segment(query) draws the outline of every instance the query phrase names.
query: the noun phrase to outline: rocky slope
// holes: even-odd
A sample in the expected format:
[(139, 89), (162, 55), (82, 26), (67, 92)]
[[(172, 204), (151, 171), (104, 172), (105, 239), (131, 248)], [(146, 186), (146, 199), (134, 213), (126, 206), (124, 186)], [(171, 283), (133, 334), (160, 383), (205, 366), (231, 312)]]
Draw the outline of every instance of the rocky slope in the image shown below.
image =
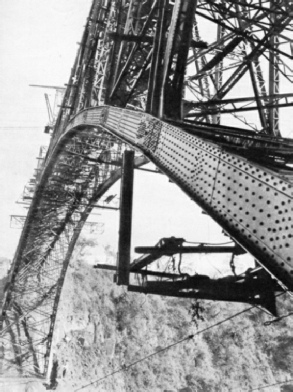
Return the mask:
[[(53, 369), (51, 375), (51, 386), (55, 385), (55, 390), (61, 392), (85, 391), (114, 392), (210, 392), (228, 392), (249, 391), (261, 386), (272, 385), (264, 390), (272, 392), (293, 392), (293, 384), (276, 384), (293, 378), (293, 341), (292, 318), (289, 317), (265, 327), (264, 322), (271, 318), (262, 311), (255, 308), (223, 323), (219, 322), (249, 307), (249, 305), (206, 302), (200, 302), (199, 318), (195, 314), (198, 309), (193, 301), (130, 293), (115, 285), (111, 273), (92, 268), (100, 260), (93, 258), (95, 242), (82, 239), (77, 247), (69, 267), (61, 297), (54, 338), (53, 351)], [(4, 390), (16, 392), (46, 390), (40, 385), (31, 384), (22, 387), (15, 384)], [(281, 314), (293, 311), (293, 300), (283, 299), (278, 302)], [(115, 256), (107, 247), (104, 251), (102, 262), (113, 262)], [(202, 333), (201, 331), (214, 325), (216, 325)], [(163, 349), (174, 343), (168, 350)], [(190, 334), (195, 336), (189, 339)]]
[[(111, 273), (94, 269), (87, 261), (87, 253), (77, 252), (70, 265), (62, 295), (58, 316), (54, 347), (54, 355), (57, 371), (58, 391), (72, 391), (85, 386), (82, 391), (119, 392), (182, 391), (189, 386), (190, 391), (205, 392), (247, 391), (263, 385), (272, 384), (292, 378), (293, 360), (293, 346), (292, 319), (288, 318), (265, 328), (264, 322), (271, 318), (259, 309), (254, 309), (202, 333), (198, 332), (248, 307), (248, 305), (204, 302), (203, 320), (192, 320), (192, 301), (129, 293), (112, 283), (113, 278)], [(186, 338), (195, 333), (194, 338), (186, 340), (131, 367), (129, 365), (173, 343)], [(280, 301), (281, 312), (286, 313), (293, 310), (292, 300)], [(272, 386), (267, 389), (271, 392), (289, 391), (290, 385)]]

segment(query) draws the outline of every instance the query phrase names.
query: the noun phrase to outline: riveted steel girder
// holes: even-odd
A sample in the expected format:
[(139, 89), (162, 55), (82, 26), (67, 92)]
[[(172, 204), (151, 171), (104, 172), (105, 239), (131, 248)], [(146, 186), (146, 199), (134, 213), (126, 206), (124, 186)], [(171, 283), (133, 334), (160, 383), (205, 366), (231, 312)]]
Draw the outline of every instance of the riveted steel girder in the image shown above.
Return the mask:
[(183, 129), (161, 121), (147, 114), (111, 107), (89, 109), (77, 115), (67, 126), (67, 131), (79, 125), (99, 126), (140, 150), (211, 216), (237, 242), (250, 253), (271, 273), (283, 284), (291, 290), (293, 289), (293, 222), (292, 218), (293, 202), (293, 183), (292, 178), (255, 163), (236, 154), (227, 151), (222, 147), (187, 132)]

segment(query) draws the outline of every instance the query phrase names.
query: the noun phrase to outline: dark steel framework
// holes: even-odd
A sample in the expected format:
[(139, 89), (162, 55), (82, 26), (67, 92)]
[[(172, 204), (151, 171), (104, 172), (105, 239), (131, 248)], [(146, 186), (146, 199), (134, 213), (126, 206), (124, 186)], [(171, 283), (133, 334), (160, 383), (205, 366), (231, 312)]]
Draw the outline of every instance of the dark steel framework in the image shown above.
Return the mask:
[[(0, 374), (4, 376), (45, 377), (48, 371), (56, 313), (69, 260), (83, 225), (99, 199), (121, 175), (122, 154), (126, 150), (135, 150), (134, 166), (140, 166), (150, 160), (191, 197), (244, 249), (252, 254), (277, 280), (280, 288), (293, 290), (292, 228), (292, 177), (293, 141), (282, 137), (288, 135), (293, 94), (291, 69), (293, 1), (289, 0), (236, 0), (230, 1), (196, 0), (94, 0), (86, 24), (46, 156), (40, 161), (36, 177), (36, 187), (11, 270), (1, 317)], [(206, 298), (223, 288), (202, 282), (181, 282), (162, 282), (171, 295), (196, 296), (196, 290), (203, 289)], [(144, 292), (158, 292), (158, 284), (152, 283)], [(247, 291), (256, 289), (249, 284), (243, 288)], [(270, 285), (275, 289), (275, 281)]]

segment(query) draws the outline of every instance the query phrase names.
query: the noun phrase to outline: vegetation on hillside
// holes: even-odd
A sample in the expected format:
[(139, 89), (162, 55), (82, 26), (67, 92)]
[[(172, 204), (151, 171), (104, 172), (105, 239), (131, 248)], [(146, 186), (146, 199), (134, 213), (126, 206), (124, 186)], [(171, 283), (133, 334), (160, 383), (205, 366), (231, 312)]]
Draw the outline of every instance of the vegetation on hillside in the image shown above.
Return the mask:
[[(90, 391), (128, 392), (175, 391), (188, 386), (191, 391), (204, 392), (245, 391), (268, 384), (272, 384), (292, 378), (293, 360), (293, 341), (292, 318), (286, 318), (269, 326), (263, 324), (271, 318), (260, 309), (254, 308), (230, 320), (201, 333), (200, 331), (249, 307), (249, 305), (211, 302), (201, 302), (200, 318), (194, 316), (194, 300), (181, 299), (131, 293), (113, 283), (112, 273), (95, 269), (87, 263), (84, 240), (81, 244), (83, 251), (76, 251), (67, 276), (58, 317), (57, 332), (55, 336), (55, 352), (59, 365), (59, 388), (76, 387), (92, 383), (83, 390)], [(284, 314), (293, 310), (292, 300), (283, 298), (279, 302), (280, 312)], [(289, 391), (290, 384), (282, 386), (270, 386), (269, 391)], [(181, 340), (185, 340), (166, 350), (162, 349)], [(191, 340), (187, 337), (191, 335), (195, 335)], [(111, 253), (109, 247), (105, 252)], [(139, 360), (151, 356), (144, 361)], [(97, 383), (93, 382), (102, 379)]]
[[(191, 392), (225, 392), (248, 391), (261, 386), (272, 385), (265, 390), (272, 392), (293, 392), (293, 384), (276, 384), (293, 378), (293, 341), (292, 318), (288, 317), (265, 327), (265, 322), (271, 319), (264, 311), (254, 308), (233, 318), (230, 317), (250, 307), (249, 305), (202, 301), (198, 303), (193, 300), (161, 297), (127, 292), (125, 288), (114, 284), (112, 273), (96, 269), (88, 263), (88, 250), (92, 251), (96, 242), (83, 238), (77, 246), (67, 274), (59, 308), (56, 327), (54, 334), (54, 380), (57, 376), (57, 391), (69, 392), (86, 385), (83, 391), (118, 392), (151, 392), (176, 391), (189, 387)], [(293, 300), (288, 296), (283, 296), (278, 299), (279, 314), (293, 313)], [(108, 259), (114, 261), (114, 254), (108, 246), (104, 250)], [(1, 283), (4, 287), (6, 277), (2, 277)]]

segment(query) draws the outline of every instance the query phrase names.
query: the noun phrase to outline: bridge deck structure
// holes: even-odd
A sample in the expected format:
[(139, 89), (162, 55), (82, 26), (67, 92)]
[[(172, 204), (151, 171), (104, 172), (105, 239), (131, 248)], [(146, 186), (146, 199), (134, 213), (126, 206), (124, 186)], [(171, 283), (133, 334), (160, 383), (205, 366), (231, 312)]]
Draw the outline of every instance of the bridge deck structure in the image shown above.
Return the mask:
[[(0, 374), (4, 377), (46, 377), (49, 369), (52, 341), (59, 300), (70, 258), (79, 235), (95, 204), (121, 176), (122, 154), (129, 149), (135, 150), (135, 166), (151, 161), (217, 222), (238, 245), (253, 256), (264, 269), (269, 272), (284, 290), (293, 290), (293, 170), (293, 140), (282, 136), (282, 129), (293, 104), (290, 100), (292, 81), (289, 71), (290, 48), (293, 10), (291, 2), (260, 1), (158, 0), (94, 0), (89, 15), (46, 156), (42, 160), (37, 174), (35, 191), (12, 265), (1, 316)], [(215, 36), (214, 41), (206, 42), (202, 39), (208, 28)], [(241, 96), (239, 85), (250, 83)], [(239, 113), (253, 112), (253, 116), (241, 117)]]

